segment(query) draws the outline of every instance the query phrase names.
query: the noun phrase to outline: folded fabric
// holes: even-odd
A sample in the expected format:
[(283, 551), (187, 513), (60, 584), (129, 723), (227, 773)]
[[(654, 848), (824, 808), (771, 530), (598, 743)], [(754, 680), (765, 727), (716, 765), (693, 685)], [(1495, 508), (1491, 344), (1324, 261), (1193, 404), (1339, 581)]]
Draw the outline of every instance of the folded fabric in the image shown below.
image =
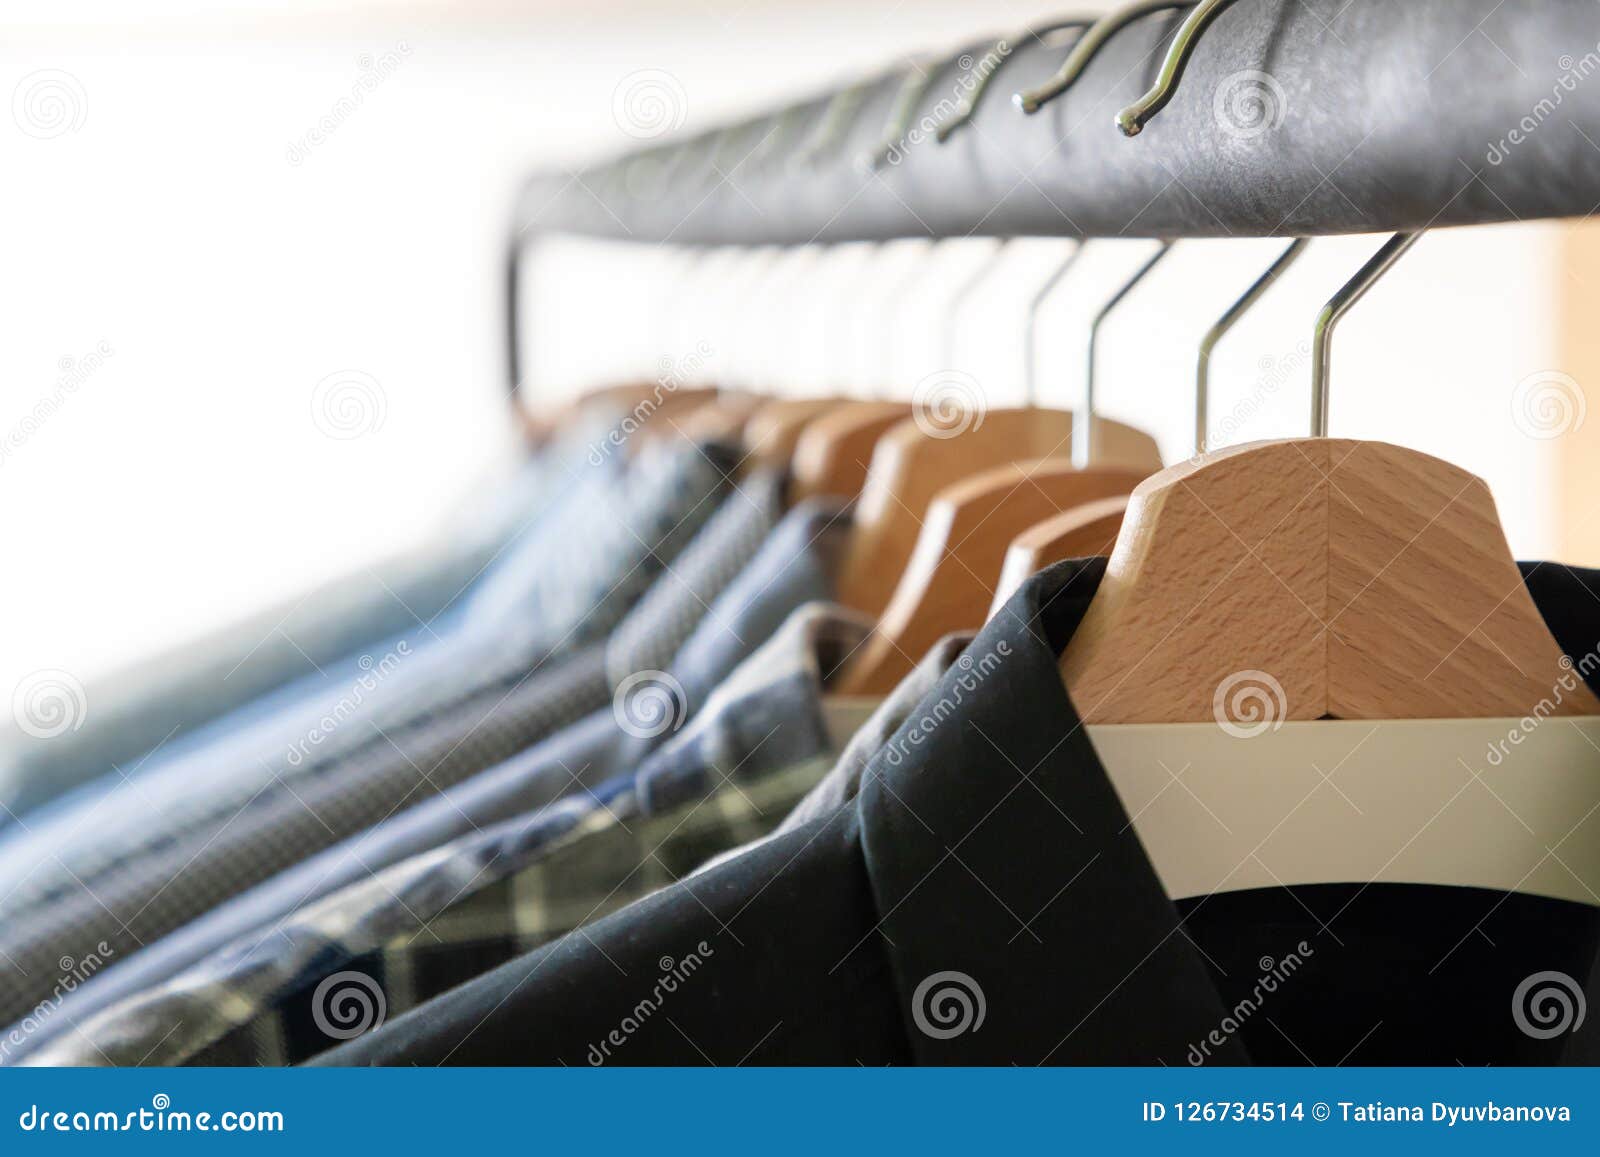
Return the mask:
[(329, 1019), (340, 1006), (335, 991), (352, 984), (385, 1013), (397, 1013), (676, 877), (662, 878), (654, 849), (691, 824), (694, 838), (679, 843), (712, 855), (772, 829), (839, 755), (823, 701), (827, 681), (870, 632), (870, 620), (824, 603), (804, 606), (714, 692), (704, 712), (632, 777), (618, 779), (382, 870), (309, 906), (267, 930), (244, 937), (159, 988), (106, 1011), (31, 1057), (28, 1064), (278, 1064), (298, 1062), (352, 1035)]
[(596, 410), (516, 469), (512, 476), (484, 483), (483, 491), (419, 547), (373, 563), (193, 642), (92, 682), (85, 690), (87, 709), (71, 730), (43, 739), (28, 735), (11, 723), (0, 732), (0, 827), (118, 768), (129, 775), (154, 748), (179, 750), (209, 723), (305, 678), (290, 699), (327, 680), (330, 669), (346, 669), (363, 650), (391, 651), (399, 640), (418, 647), (498, 554), (557, 501), (612, 418)]
[[(970, 632), (956, 632), (942, 638), (857, 728), (828, 775), (800, 800), (774, 831), (762, 839), (770, 839), (833, 813), (853, 801), (859, 792), (862, 778), (871, 759), (887, 744), (923, 698), (962, 657), (962, 653), (975, 635)], [(698, 870), (704, 872), (750, 850), (762, 841), (753, 841), (747, 845), (728, 850), (706, 861)]]
[[(397, 667), (360, 711), (311, 733), (318, 738), (236, 766), (170, 769), (156, 782), (140, 776), (100, 805), (2, 849), (0, 878), (11, 891), (0, 900), (0, 1019), (13, 1020), (53, 993), (56, 959), (83, 944), (103, 944), (121, 958), (246, 888), (445, 786), (467, 777), (593, 709), (607, 695), (602, 650), (592, 648), (574, 664), (551, 664), (520, 650), (527, 636), (509, 621), (500, 637), (486, 631), (436, 647)], [(575, 644), (609, 630), (718, 508), (717, 498), (728, 490), (727, 451), (668, 447), (629, 468), (621, 492), (610, 494), (603, 509), (565, 510), (544, 520), (541, 532), (560, 532), (556, 541), (541, 541), (542, 567), (527, 576), (525, 618), (551, 613), (569, 625), (557, 645)], [(576, 536), (573, 520), (599, 514), (602, 523)], [(510, 717), (496, 704), (515, 694), (520, 712)], [(590, 601), (589, 616), (577, 616), (575, 598)]]
[[(747, 479), (669, 574), (664, 574), (608, 643), (608, 664), (619, 688), (632, 677), (620, 674), (630, 666), (669, 668), (657, 678), (631, 684), (633, 695), (681, 694), (681, 715), (638, 726), (621, 694), (607, 708), (511, 759), (470, 778), (250, 890), (79, 986), (43, 1016), (0, 1036), (0, 1060), (16, 1060), (83, 1023), (98, 1010), (158, 986), (235, 938), (277, 926), (303, 905), (396, 862), (492, 824), (527, 813), (571, 792), (582, 792), (638, 762), (653, 747), (672, 739), (685, 716), (692, 719), (716, 688), (799, 605), (831, 594), (834, 572), (849, 528), (843, 506), (813, 501), (791, 511), (757, 548), (710, 550), (717, 538), (742, 540), (770, 517), (764, 502), (776, 504), (781, 479)], [(654, 628), (694, 617), (692, 611), (704, 613), (669, 665), (648, 643), (679, 634)], [(750, 560), (719, 595), (707, 574), (716, 569), (706, 556), (731, 554)]]

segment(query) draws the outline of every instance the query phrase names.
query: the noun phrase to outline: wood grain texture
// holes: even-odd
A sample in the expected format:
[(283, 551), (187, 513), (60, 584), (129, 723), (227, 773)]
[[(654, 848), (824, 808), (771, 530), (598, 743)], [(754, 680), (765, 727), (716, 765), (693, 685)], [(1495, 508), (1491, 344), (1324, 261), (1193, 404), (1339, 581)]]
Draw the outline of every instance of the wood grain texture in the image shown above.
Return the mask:
[(1008, 548), (1018, 534), (1048, 516), (1114, 495), (1127, 496), (1148, 472), (1123, 468), (1074, 469), (1068, 459), (1058, 458), (996, 467), (940, 490), (933, 498), (911, 557), (880, 620), (843, 675), (839, 689), (843, 694), (886, 695), (943, 636), (957, 630), (976, 630), (986, 619)]
[(853, 402), (837, 408), (812, 422), (802, 431), (791, 460), (792, 474), (790, 500), (796, 502), (815, 497), (855, 498), (862, 489), (876, 443), (882, 434), (912, 414), (909, 403), (889, 402)]
[[(1068, 454), (1071, 442), (1072, 415), (1066, 411), (1029, 408), (996, 410), (975, 416), (966, 429), (929, 431), (931, 424), (912, 417), (894, 426), (879, 439), (855, 515), (855, 523), (840, 582), (842, 602), (871, 614), (882, 615), (909, 561), (933, 497), (941, 488), (997, 466)], [(1101, 453), (1096, 466), (1132, 468), (1146, 473), (1160, 468), (1159, 452), (1152, 438), (1140, 431), (1113, 421), (1097, 420)]]
[(1049, 517), (1029, 528), (1013, 539), (1007, 551), (988, 616), (992, 617), (1028, 578), (1049, 566), (1066, 559), (1110, 556), (1130, 500), (1127, 493), (1080, 504)]
[(1572, 674), (1520, 578), (1485, 483), (1449, 463), (1393, 445), (1337, 439), (1301, 439), (1242, 445), (1160, 472), (1135, 490), (1101, 588), (1062, 659), (1062, 673), (1081, 717), (1093, 723), (1180, 722), (1217, 719), (1217, 696), (1244, 684), (1269, 688), (1275, 718), (1441, 718), (1598, 713), (1600, 704)]

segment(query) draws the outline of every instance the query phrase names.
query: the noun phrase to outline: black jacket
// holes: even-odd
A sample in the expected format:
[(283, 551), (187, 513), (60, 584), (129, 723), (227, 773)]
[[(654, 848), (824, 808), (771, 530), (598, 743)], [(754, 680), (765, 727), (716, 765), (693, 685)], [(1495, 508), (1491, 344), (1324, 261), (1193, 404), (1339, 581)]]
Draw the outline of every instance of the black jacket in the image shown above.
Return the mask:
[[(1064, 562), (1031, 580), (983, 631), (870, 766), (856, 802), (485, 975), (325, 1056), (330, 1064), (835, 1064), (1560, 1063), (1573, 1041), (1533, 1039), (1513, 1026), (1508, 995), (1523, 976), (1554, 968), (1585, 979), (1595, 958), (1596, 909), (1554, 900), (1469, 889), (1386, 884), (1258, 889), (1175, 905), (1165, 894), (1065, 692), (1056, 664), (1103, 574), (1104, 560)], [(1559, 641), (1576, 656), (1600, 641), (1597, 575), (1549, 566), (1527, 569), (1529, 585)], [(1242, 1005), (1269, 965), (1303, 941), (1309, 950), (1260, 1010)]]

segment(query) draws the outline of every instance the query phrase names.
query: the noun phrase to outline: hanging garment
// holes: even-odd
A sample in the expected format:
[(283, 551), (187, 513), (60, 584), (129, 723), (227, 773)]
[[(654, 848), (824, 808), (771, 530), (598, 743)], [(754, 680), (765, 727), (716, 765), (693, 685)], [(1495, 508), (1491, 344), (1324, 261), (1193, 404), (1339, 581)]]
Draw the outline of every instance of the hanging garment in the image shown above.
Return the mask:
[(358, 676), (354, 666), (361, 651), (389, 652), (402, 640), (414, 648), (447, 629), (447, 619), (474, 582), (517, 537), (529, 533), (546, 511), (555, 507), (589, 456), (589, 449), (615, 419), (598, 410), (567, 430), (508, 478), (487, 485), (423, 547), (371, 565), (193, 642), (91, 683), (84, 694), (88, 709), (72, 730), (45, 740), (9, 731), (0, 733), (0, 827), (37, 809), (119, 768), (131, 775), (155, 748), (172, 755), (196, 736), (225, 734), (260, 710), (254, 702), (267, 696), (280, 705), (295, 702), (332, 678), (347, 685)]
[[(185, 768), (154, 785), (144, 776), (124, 789), (129, 805), (102, 806), (5, 847), (0, 872), (10, 890), (0, 902), (0, 1019), (13, 1020), (53, 991), (57, 969), (51, 963), (78, 944), (104, 944), (121, 957), (203, 913), (227, 898), (403, 807), (512, 753), (605, 701), (603, 656), (594, 651), (574, 665), (541, 666), (516, 640), (517, 619), (508, 617), (500, 637), (479, 633), (471, 646), (439, 647), (397, 667), (364, 710), (316, 727), (320, 743), (295, 745), (235, 766)], [(595, 625), (608, 631), (716, 510), (728, 486), (725, 450), (689, 447), (667, 449), (633, 465), (624, 487), (600, 509), (587, 508), (547, 520), (546, 529), (561, 530), (561, 557), (591, 602), (589, 620), (576, 616), (573, 590), (557, 581), (561, 569), (549, 561), (524, 587), (533, 599), (519, 614), (553, 611), (560, 620), (585, 623), (578, 641)], [(531, 695), (535, 715), (512, 718), (481, 710), (449, 719), (470, 691), (504, 682)], [(583, 513), (606, 519), (578, 540), (568, 524)]]
[[(676, 734), (670, 720), (634, 735), (624, 730), (614, 703), (503, 763), (457, 783), (250, 890), (97, 975), (65, 996), (50, 1018), (26, 1033), (0, 1034), (0, 1061), (16, 1060), (74, 1028), (99, 1009), (157, 987), (235, 939), (279, 925), (302, 906), (395, 863), (491, 825), (523, 815), (570, 793), (585, 793), (624, 771), (631, 772), (645, 753)], [(682, 692), (684, 715), (692, 719), (714, 690), (799, 605), (829, 597), (849, 525), (843, 506), (817, 500), (790, 511), (721, 594), (695, 574), (712, 568), (705, 548), (743, 538), (751, 518), (745, 511), (766, 483), (747, 480), (685, 554), (685, 561), (662, 576), (608, 643), (607, 666), (617, 673), (636, 663), (641, 671), (659, 665)], [(649, 646), (678, 638), (668, 624), (679, 624), (697, 610), (704, 615), (670, 663)], [(443, 744), (417, 760), (433, 780), (452, 778), (436, 766), (456, 758), (459, 740), (446, 736)]]
[[(1027, 583), (966, 650), (971, 665), (953, 667), (869, 765), (854, 805), (807, 824), (448, 993), (325, 1056), (328, 1064), (584, 1064), (595, 1041), (621, 1041), (603, 1059), (624, 1063), (1189, 1064), (1203, 1042), (1202, 1063), (1382, 1061), (1400, 1063), (1560, 1062), (1565, 1041), (1533, 1039), (1512, 1027), (1508, 981), (1551, 968), (1587, 975), (1599, 926), (1596, 909), (1537, 897), (1438, 887), (1371, 885), (1372, 905), (1302, 910), (1276, 890), (1211, 895), (1181, 908), (1168, 898), (1064, 690), (1057, 663), (1104, 572), (1104, 559), (1059, 563)], [(1582, 654), (1600, 635), (1600, 611), (1579, 577), (1543, 584), (1551, 621), (1583, 625), (1561, 645)], [(640, 1002), (661, 958), (699, 961), (660, 1015)], [(1513, 926), (1543, 934), (1488, 943), (1474, 936), (1468, 909), (1480, 919), (1514, 909)], [(1259, 978), (1291, 955), (1302, 968), (1262, 999)], [(1470, 939), (1472, 960), (1455, 965), (1445, 950)], [(1240, 1016), (1252, 999), (1271, 1001), (1270, 1015)], [(1284, 1035), (1306, 1051), (1290, 1061)]]
[(637, 777), (614, 780), (387, 868), (231, 945), (159, 988), (113, 1007), (31, 1056), (29, 1064), (282, 1064), (303, 1061), (351, 1035), (335, 1021), (334, 988), (352, 983), (392, 1016), (684, 875), (705, 858), (769, 832), (837, 760), (843, 741), (832, 727), (824, 697), (828, 681), (871, 630), (870, 620), (825, 603), (804, 606), (728, 678), (686, 730), (644, 763)]
[[(974, 633), (954, 633), (938, 641), (855, 731), (832, 769), (783, 819), (771, 835), (780, 835), (837, 810), (855, 799), (867, 766), (911, 714), (923, 697), (937, 685), (948, 669), (959, 661)], [(745, 846), (728, 850), (705, 862), (697, 870), (706, 871), (753, 848), (759, 840)]]

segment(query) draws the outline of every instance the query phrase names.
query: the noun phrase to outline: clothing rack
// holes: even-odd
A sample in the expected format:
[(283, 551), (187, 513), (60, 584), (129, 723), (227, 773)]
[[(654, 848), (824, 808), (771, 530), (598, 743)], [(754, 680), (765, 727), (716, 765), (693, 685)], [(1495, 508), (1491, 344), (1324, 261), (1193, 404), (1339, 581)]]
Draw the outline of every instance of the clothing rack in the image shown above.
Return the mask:
[[(1193, 45), (1171, 101), (1132, 140), (1117, 129), (1115, 115), (1146, 92), (1190, 4), (1135, 20), (1112, 34), (1069, 88), (1029, 116), (1011, 96), (1053, 76), (1075, 41), (1028, 32), (976, 41), (957, 51), (719, 128), (637, 151), (582, 170), (542, 172), (530, 179), (517, 204), (507, 288), (512, 389), (518, 381), (518, 288), (524, 252), (539, 236), (560, 233), (679, 245), (790, 245), (923, 237), (1234, 238), (1368, 233), (1582, 215), (1594, 210), (1600, 170), (1600, 114), (1600, 87), (1583, 79), (1600, 68), (1600, 21), (1590, 0), (1209, 0), (1219, 11)], [(989, 75), (971, 110), (960, 107), (974, 75)]]

